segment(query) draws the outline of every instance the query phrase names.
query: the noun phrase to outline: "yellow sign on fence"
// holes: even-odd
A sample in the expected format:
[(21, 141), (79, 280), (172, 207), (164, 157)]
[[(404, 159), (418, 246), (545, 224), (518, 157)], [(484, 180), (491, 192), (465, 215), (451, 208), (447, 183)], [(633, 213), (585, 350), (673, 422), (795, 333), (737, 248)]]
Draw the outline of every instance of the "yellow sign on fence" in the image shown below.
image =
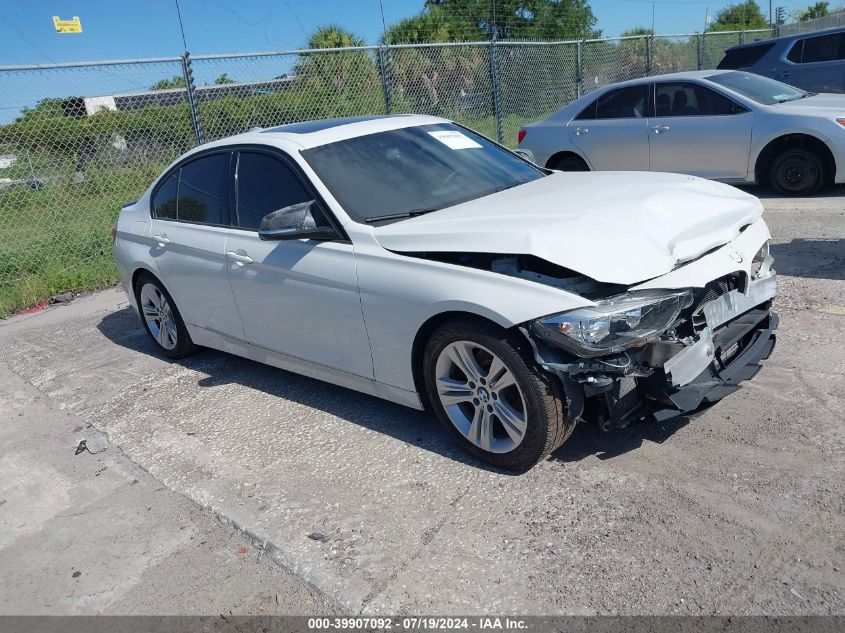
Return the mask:
[(53, 16), (53, 21), (56, 32), (61, 33), (82, 33), (82, 28), (80, 18), (75, 16), (70, 20), (62, 20), (57, 16)]

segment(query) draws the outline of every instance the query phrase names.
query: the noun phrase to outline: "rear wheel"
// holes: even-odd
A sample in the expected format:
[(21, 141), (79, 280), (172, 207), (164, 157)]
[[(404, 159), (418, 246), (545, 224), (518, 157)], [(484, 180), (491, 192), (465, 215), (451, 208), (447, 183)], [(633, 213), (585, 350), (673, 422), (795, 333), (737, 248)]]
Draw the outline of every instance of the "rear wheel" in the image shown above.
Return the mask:
[(576, 155), (566, 155), (555, 159), (547, 166), (551, 169), (561, 171), (589, 171), (589, 168), (585, 161)]
[(770, 181), (773, 187), (781, 193), (790, 196), (799, 196), (810, 195), (817, 192), (824, 185), (825, 179), (824, 168), (822, 162), (816, 154), (806, 149), (788, 149), (777, 155), (772, 162), (770, 170)]
[(192, 341), (182, 318), (172, 298), (167, 291), (155, 277), (143, 272), (138, 278), (135, 286), (136, 298), (140, 313), (145, 329), (156, 345), (161, 353), (170, 358), (178, 359), (183, 358), (195, 352), (197, 348)]
[(572, 431), (573, 425), (567, 420), (557, 384), (554, 379), (541, 371), (520, 346), (508, 333), (490, 324), (466, 320), (456, 320), (443, 325), (430, 338), (424, 356), (424, 375), (427, 395), (440, 421), (457, 443), (470, 453), (495, 467), (524, 472), (562, 444)]

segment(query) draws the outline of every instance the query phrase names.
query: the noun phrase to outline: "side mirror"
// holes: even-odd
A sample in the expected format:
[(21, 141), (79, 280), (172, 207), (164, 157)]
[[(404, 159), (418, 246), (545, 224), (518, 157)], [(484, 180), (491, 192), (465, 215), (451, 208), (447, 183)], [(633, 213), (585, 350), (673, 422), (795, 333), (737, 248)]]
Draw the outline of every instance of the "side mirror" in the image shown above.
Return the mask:
[(264, 216), (260, 224), (258, 233), (260, 240), (279, 240), (312, 239), (324, 240), (337, 239), (339, 236), (336, 230), (328, 226), (318, 226), (312, 214), (312, 208), (314, 200), (280, 209)]

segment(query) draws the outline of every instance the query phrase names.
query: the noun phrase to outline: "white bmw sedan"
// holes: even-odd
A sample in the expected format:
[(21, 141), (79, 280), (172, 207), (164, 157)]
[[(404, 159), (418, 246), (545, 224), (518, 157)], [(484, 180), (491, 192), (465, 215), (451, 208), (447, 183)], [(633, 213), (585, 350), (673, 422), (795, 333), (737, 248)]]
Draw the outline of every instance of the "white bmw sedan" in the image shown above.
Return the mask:
[(472, 454), (500, 468), (524, 471), (562, 444), (578, 422), (593, 421), (606, 430), (640, 419), (689, 411), (722, 398), (754, 375), (774, 347), (777, 318), (769, 307), (778, 290), (760, 201), (729, 186), (692, 177), (667, 174), (559, 173), (542, 169), (474, 132), (438, 117), (386, 116), (300, 123), (252, 132), (201, 146), (176, 160), (137, 201), (124, 207), (115, 226), (115, 258), (123, 286), (154, 343), (166, 357), (182, 358), (201, 346), (218, 349), (420, 409), (433, 410), (451, 435)]
[(654, 76), (600, 88), (577, 100), (542, 121), (528, 125), (519, 132), (519, 149), (539, 164), (557, 170), (633, 170), (684, 173), (736, 184), (768, 183), (785, 195), (809, 195), (832, 183), (845, 183), (845, 95), (809, 93), (766, 77), (739, 71), (707, 70)]

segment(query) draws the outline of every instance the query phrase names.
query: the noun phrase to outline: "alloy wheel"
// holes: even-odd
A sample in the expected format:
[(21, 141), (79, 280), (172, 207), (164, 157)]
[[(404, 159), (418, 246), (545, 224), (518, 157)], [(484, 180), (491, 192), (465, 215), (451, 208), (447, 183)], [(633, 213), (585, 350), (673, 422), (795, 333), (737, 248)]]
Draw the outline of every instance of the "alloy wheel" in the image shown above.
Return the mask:
[(504, 362), (486, 347), (474, 342), (463, 340), (450, 343), (440, 352), (436, 364), (436, 389), (441, 403), (449, 419), (458, 431), (473, 444), (485, 451), (496, 453), (507, 453), (517, 448), (525, 436), (527, 428), (527, 411), (523, 394), (514, 375)]
[(166, 298), (160, 289), (152, 283), (145, 283), (142, 287), (140, 293), (140, 299), (142, 315), (152, 336), (160, 346), (166, 350), (173, 350), (177, 344), (177, 325), (170, 306)]

